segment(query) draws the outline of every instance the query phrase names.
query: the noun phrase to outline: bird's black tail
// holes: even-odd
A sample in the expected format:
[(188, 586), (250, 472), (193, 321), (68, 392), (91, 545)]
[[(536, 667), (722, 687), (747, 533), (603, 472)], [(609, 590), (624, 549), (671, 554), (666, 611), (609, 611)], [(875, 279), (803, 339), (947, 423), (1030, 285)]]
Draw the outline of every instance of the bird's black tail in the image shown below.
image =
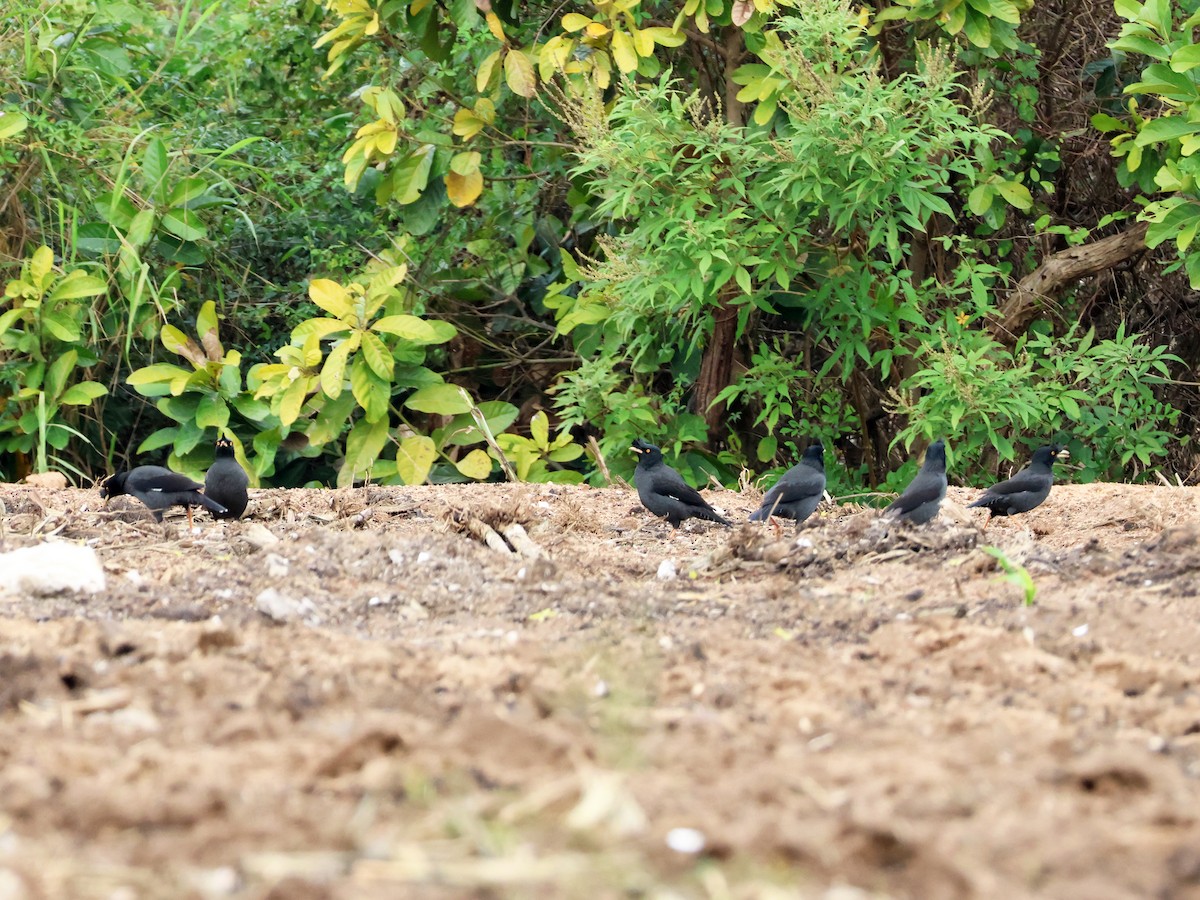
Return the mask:
[(194, 496), (202, 505), (215, 513), (224, 514), (228, 512), (227, 508), (201, 493), (196, 492)]
[(695, 516), (701, 518), (718, 523), (727, 527), (731, 527), (732, 523), (710, 508), (696, 511)]

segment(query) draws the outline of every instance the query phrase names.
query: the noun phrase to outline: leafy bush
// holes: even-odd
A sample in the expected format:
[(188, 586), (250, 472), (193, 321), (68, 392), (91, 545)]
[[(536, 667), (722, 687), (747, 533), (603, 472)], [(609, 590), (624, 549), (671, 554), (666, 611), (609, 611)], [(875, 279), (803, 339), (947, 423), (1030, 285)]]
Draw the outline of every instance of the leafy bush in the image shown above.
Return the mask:
[[(894, 405), (909, 421), (896, 438), (907, 446), (917, 439), (951, 436), (956, 471), (969, 474), (979, 483), (986, 481), (994, 450), (1000, 460), (1014, 461), (1041, 445), (1057, 440), (1068, 444), (1083, 481), (1119, 479), (1130, 462), (1148, 467), (1154, 457), (1164, 455), (1180, 412), (1157, 399), (1152, 386), (1170, 377), (1168, 363), (1180, 361), (1161, 347), (1150, 347), (1120, 327), (1114, 339), (1097, 341), (1092, 329), (1080, 335), (1076, 327), (1059, 337), (1045, 328), (1020, 339), (1012, 355), (980, 331), (937, 345), (927, 344), (919, 357), (924, 367), (906, 383), (907, 393), (897, 393)], [(1015, 440), (1018, 435), (1029, 443), (1019, 453)]]

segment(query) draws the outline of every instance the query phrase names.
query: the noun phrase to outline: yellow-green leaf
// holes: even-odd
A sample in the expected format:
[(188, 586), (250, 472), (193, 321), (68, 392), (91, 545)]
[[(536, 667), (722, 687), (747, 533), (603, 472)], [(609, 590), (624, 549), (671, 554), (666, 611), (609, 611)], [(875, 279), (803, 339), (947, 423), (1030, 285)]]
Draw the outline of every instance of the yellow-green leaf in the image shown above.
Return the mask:
[(571, 33), (583, 30), (593, 21), (590, 17), (577, 13), (569, 13), (562, 18), (562, 25), (564, 30)]
[(106, 282), (93, 276), (89, 276), (81, 270), (73, 270), (57, 282), (49, 297), (50, 301), (59, 301), (101, 295), (107, 290)]
[(472, 205), (482, 193), (483, 183), (482, 173), (476, 171), (464, 176), (452, 171), (444, 177), (448, 198), (457, 208), (462, 208)]
[(63, 393), (58, 402), (65, 405), (87, 405), (93, 400), (108, 393), (107, 388), (102, 384), (91, 381), (84, 381), (71, 386)]
[(549, 448), (549, 428), (548, 417), (544, 411), (540, 411), (532, 417), (530, 424), (530, 430), (531, 436), (540, 450), (545, 451)]
[(414, 435), (401, 440), (397, 449), (396, 460), (396, 472), (406, 485), (423, 484), (427, 479), (437, 455), (436, 447), (431, 438), (423, 435)]
[(655, 43), (668, 48), (681, 46), (686, 40), (686, 36), (683, 32), (665, 27), (660, 26), (643, 29), (643, 33), (652, 37)]
[(409, 396), (405, 401), (405, 406), (416, 411), (434, 414), (453, 415), (469, 412), (474, 403), (461, 387), (446, 383), (440, 383), (421, 388)]
[(349, 317), (352, 312), (352, 303), (349, 293), (340, 285), (329, 279), (315, 279), (310, 282), (309, 291), (309, 298), (319, 307), (337, 318), (342, 319)]
[(320, 374), (320, 383), (323, 393), (334, 400), (341, 394), (345, 383), (345, 371), (352, 345), (347, 341), (343, 341), (333, 348), (326, 359)]
[(504, 70), (506, 82), (511, 90), (517, 95), (528, 98), (533, 97), (536, 92), (536, 76), (532, 63), (523, 51), (514, 50), (505, 55)]
[(477, 91), (484, 94), (487, 91), (495, 76), (500, 59), (502, 54), (502, 50), (496, 50), (483, 60), (477, 72), (476, 81)]
[(363, 332), (361, 346), (362, 354), (368, 365), (378, 376), (386, 381), (390, 382), (394, 372), (394, 359), (381, 340), (373, 332)]
[(491, 474), (493, 466), (492, 460), (483, 449), (474, 449), (455, 464), (458, 471), (466, 477), (478, 481), (484, 480)]
[(450, 168), (454, 173), (465, 176), (470, 174), (479, 171), (482, 158), (480, 153), (475, 151), (459, 152), (451, 159)]
[(24, 114), (15, 110), (6, 110), (0, 113), (0, 141), (8, 140), (23, 132), (28, 127), (28, 120)]
[(452, 130), (455, 135), (468, 140), (481, 132), (486, 124), (471, 110), (462, 107), (455, 113)]
[(45, 288), (47, 279), (51, 272), (54, 258), (53, 252), (47, 245), (41, 245), (33, 254), (30, 260), (29, 266), (30, 280), (40, 292)]
[(630, 30), (635, 50), (638, 56), (643, 57), (651, 56), (654, 52), (654, 43), (653, 36), (644, 30), (631, 27)]
[(613, 57), (622, 73), (628, 74), (636, 69), (638, 64), (638, 57), (634, 47), (633, 40), (624, 31), (613, 31), (611, 46)]
[(388, 426), (385, 418), (372, 423), (364, 419), (358, 421), (351, 429), (346, 440), (346, 453), (337, 481), (339, 487), (351, 486), (357, 474), (367, 473), (377, 460), (387, 441), (388, 435)]
[(308, 377), (301, 377), (291, 383), (284, 391), (280, 398), (279, 417), (281, 425), (286, 428), (293, 424), (299, 415), (307, 394)]
[(125, 382), (132, 386), (163, 383), (171, 381), (180, 376), (187, 377), (191, 374), (185, 370), (172, 364), (158, 363), (135, 370), (127, 378)]
[(508, 41), (504, 33), (502, 24), (498, 16), (493, 11), (488, 11), (485, 16), (485, 20), (489, 30), (497, 40), (503, 43)]

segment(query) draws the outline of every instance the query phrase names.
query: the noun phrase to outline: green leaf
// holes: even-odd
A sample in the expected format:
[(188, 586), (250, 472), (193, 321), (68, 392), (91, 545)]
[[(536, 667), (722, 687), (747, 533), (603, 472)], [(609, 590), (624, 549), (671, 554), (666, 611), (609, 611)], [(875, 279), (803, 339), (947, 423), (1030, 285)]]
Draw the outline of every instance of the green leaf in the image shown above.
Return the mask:
[(146, 438), (138, 447), (136, 451), (138, 455), (154, 451), (173, 444), (180, 433), (180, 429), (177, 425), (157, 430)]
[(342, 466), (338, 474), (337, 481), (338, 487), (346, 487), (352, 485), (356, 475), (369, 472), (381, 453), (388, 439), (388, 425), (385, 418), (373, 423), (363, 419), (354, 424), (346, 438), (346, 451)]
[(350, 376), (352, 393), (355, 400), (364, 411), (366, 418), (370, 421), (378, 421), (387, 417), (391, 392), (390, 383), (376, 375), (363, 357), (359, 356), (354, 359)]
[(973, 9), (967, 9), (963, 32), (973, 45), (980, 48), (987, 48), (991, 46), (992, 40), (992, 34), (991, 23), (987, 16), (981, 14)]
[(322, 391), (329, 397), (336, 399), (342, 392), (345, 382), (345, 373), (351, 347), (347, 340), (339, 343), (331, 350), (322, 367), (320, 375), (320, 383)]
[(1136, 139), (1136, 144), (1143, 147), (1155, 142), (1166, 141), (1193, 134), (1200, 133), (1200, 123), (1192, 123), (1182, 116), (1178, 115), (1169, 115), (1147, 122), (1140, 131)]
[(761, 462), (765, 463), (771, 461), (775, 457), (778, 446), (778, 441), (776, 435), (768, 435), (759, 442), (756, 453), (757, 459)]
[(968, 197), (968, 207), (972, 214), (978, 216), (984, 215), (991, 207), (996, 190), (994, 183), (986, 182), (973, 188)]
[(58, 281), (48, 298), (52, 301), (59, 301), (103, 295), (107, 289), (107, 283), (102, 279), (87, 274), (81, 270), (77, 269), (70, 272)]
[(88, 405), (94, 400), (108, 393), (107, 387), (97, 382), (89, 381), (83, 381), (69, 387), (59, 399), (60, 403), (66, 405)]
[(45, 331), (58, 340), (69, 343), (79, 342), (81, 335), (78, 323), (66, 313), (58, 311), (53, 312), (43, 312), (41, 319), (41, 324)]
[(532, 439), (540, 450), (544, 452), (549, 449), (549, 424), (547, 415), (544, 411), (540, 411), (532, 417), (530, 424), (530, 431)]
[[(492, 435), (497, 435), (507, 430), (516, 420), (520, 410), (512, 404), (502, 401), (483, 401), (477, 405)], [(485, 440), (485, 436), (475, 424), (472, 416), (468, 413), (460, 414), (443, 430), (446, 436), (443, 444), (451, 446), (462, 446), (479, 443)]]
[(232, 404), (239, 414), (250, 421), (259, 422), (267, 418), (270, 414), (270, 404), (265, 401), (246, 394), (239, 394), (232, 399)]
[(133, 218), (126, 235), (127, 240), (136, 248), (141, 248), (149, 241), (153, 234), (156, 221), (156, 214), (154, 209), (150, 208), (141, 209)]
[(419, 199), (427, 186), (434, 156), (435, 148), (432, 144), (424, 144), (406, 155), (391, 172), (393, 189), (392, 196), (397, 203), (404, 205), (413, 203)]
[(1029, 190), (1023, 185), (1014, 181), (1000, 181), (995, 184), (998, 191), (1010, 205), (1027, 212), (1032, 208), (1033, 200)]
[(395, 335), (413, 343), (423, 345), (445, 343), (457, 335), (457, 329), (449, 323), (438, 320), (426, 320), (406, 313), (384, 317), (376, 321), (371, 327), (376, 331)]
[(146, 193), (152, 197), (156, 204), (165, 205), (167, 201), (167, 193), (165, 181), (169, 164), (169, 158), (166, 146), (162, 140), (157, 137), (152, 137), (148, 142), (143, 155), (141, 169), (142, 178), (146, 188)]
[(196, 424), (201, 428), (224, 428), (228, 423), (230, 416), (230, 412), (225, 400), (217, 394), (206, 394), (199, 402), (196, 412)]
[(200, 337), (202, 342), (209, 333), (217, 334), (218, 328), (218, 317), (216, 313), (214, 301), (210, 300), (203, 303), (197, 317), (197, 333)]
[(1124, 122), (1112, 116), (1102, 113), (1098, 113), (1092, 116), (1091, 121), (1094, 128), (1103, 133), (1107, 133), (1117, 131), (1124, 131), (1129, 128)]
[(405, 406), (416, 411), (434, 414), (451, 415), (469, 412), (473, 404), (466, 392), (457, 385), (442, 383), (418, 389), (405, 400)]
[(48, 401), (57, 403), (59, 395), (63, 392), (67, 381), (75, 366), (78, 359), (78, 352), (72, 349), (58, 356), (49, 366), (46, 372), (43, 389)]
[(25, 115), (18, 111), (10, 109), (8, 110), (0, 111), (0, 141), (6, 141), (23, 132), (28, 127), (28, 120)]
[[(437, 455), (437, 450), (431, 438), (423, 435), (408, 436), (399, 442), (396, 455), (396, 467), (397, 473), (403, 482), (408, 485), (424, 484), (427, 479)], [(491, 463), (489, 458), (488, 467), (490, 472)]]
[(361, 348), (363, 357), (371, 368), (381, 379), (390, 382), (394, 371), (394, 360), (387, 348), (379, 338), (373, 332), (363, 332)]
[(202, 196), (209, 190), (210, 185), (202, 179), (197, 177), (188, 177), (177, 182), (170, 192), (167, 202), (171, 207), (183, 207), (189, 205), (190, 201)]
[(188, 377), (191, 373), (175, 365), (160, 363), (144, 367), (136, 370), (127, 377), (126, 383), (132, 386), (170, 382), (179, 377)]
[(205, 227), (197, 214), (185, 207), (175, 207), (167, 210), (162, 217), (162, 225), (169, 232), (184, 241), (194, 241), (204, 239), (206, 235)]

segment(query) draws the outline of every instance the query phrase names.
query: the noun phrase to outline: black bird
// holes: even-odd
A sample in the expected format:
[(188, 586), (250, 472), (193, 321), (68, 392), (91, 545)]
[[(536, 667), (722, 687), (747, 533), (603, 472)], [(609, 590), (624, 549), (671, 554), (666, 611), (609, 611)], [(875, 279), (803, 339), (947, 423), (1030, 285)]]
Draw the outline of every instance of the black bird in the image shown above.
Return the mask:
[(824, 449), (822, 443), (817, 441), (806, 449), (799, 464), (789, 469), (766, 494), (759, 509), (749, 516), (751, 521), (765, 521), (772, 515), (795, 519), (797, 527), (815, 511), (823, 496), (826, 484), (826, 478), (823, 462)]
[(992, 486), (977, 500), (967, 508), (984, 507), (989, 511), (988, 522), (995, 516), (1009, 516), (1030, 511), (1039, 505), (1047, 498), (1053, 483), (1052, 463), (1057, 459), (1069, 459), (1070, 454), (1062, 444), (1055, 444), (1037, 449), (1033, 454), (1030, 463), (1013, 477)]
[(936, 515), (947, 490), (945, 441), (940, 439), (928, 446), (922, 467), (901, 495), (885, 510), (885, 514), (917, 524), (927, 523)]
[(215, 458), (206, 475), (204, 485), (204, 494), (210, 499), (224, 506), (226, 511), (213, 513), (215, 519), (240, 518), (247, 507), (249, 479), (248, 475), (236, 459), (232, 439), (223, 436), (218, 438), (215, 444)]
[(708, 520), (727, 526), (732, 524), (715, 511), (694, 488), (687, 484), (678, 472), (663, 462), (662, 453), (658, 447), (639, 439), (634, 441), (631, 449), (640, 454), (634, 477), (635, 484), (641, 503), (654, 515), (666, 518), (673, 528), (678, 528), (683, 520), (694, 517)]
[(132, 496), (144, 503), (152, 512), (156, 521), (162, 522), (163, 511), (172, 506), (184, 506), (187, 512), (189, 527), (192, 527), (192, 506), (203, 506), (217, 513), (226, 513), (225, 507), (200, 493), (202, 485), (185, 476), (160, 466), (139, 466), (127, 472), (121, 471), (106, 479), (100, 487), (100, 495), (104, 499), (124, 494)]

